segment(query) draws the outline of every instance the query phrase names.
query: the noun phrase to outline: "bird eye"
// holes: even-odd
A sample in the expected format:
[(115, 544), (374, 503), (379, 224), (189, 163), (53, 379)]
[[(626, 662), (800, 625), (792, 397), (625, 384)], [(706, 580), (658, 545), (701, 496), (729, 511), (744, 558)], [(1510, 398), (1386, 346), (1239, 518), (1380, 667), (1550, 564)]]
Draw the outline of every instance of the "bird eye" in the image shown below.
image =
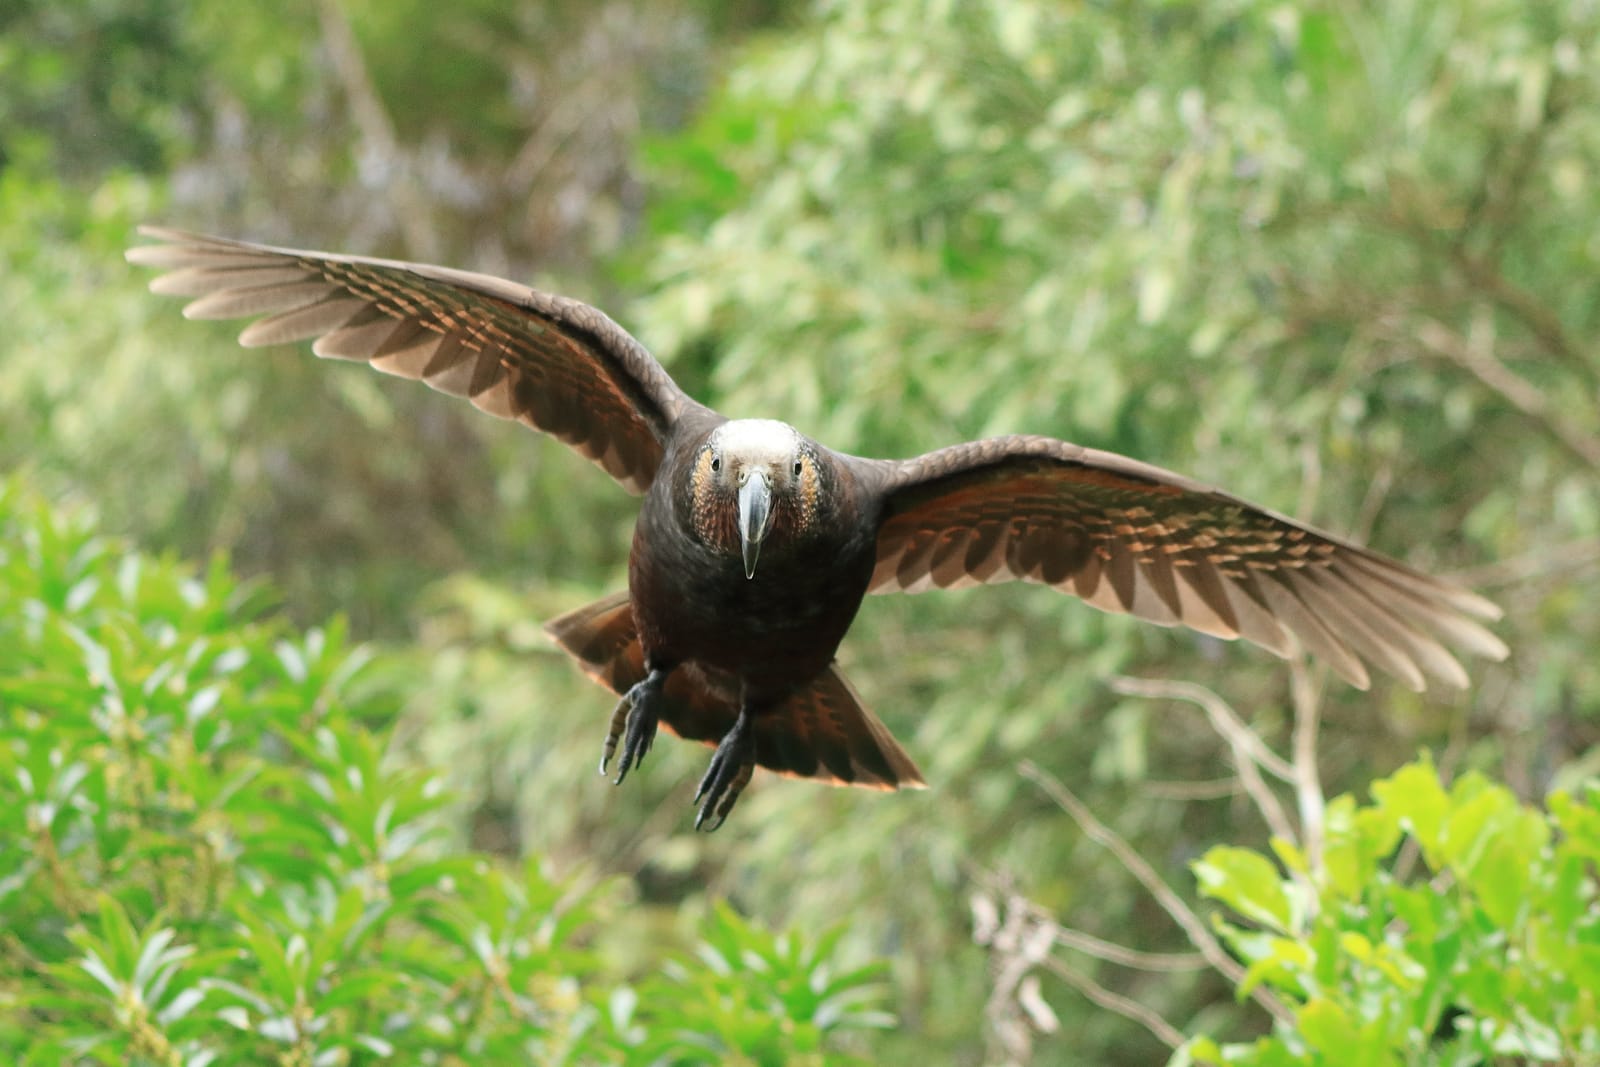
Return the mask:
[(721, 461), (720, 456), (713, 455), (710, 466), (713, 472), (719, 472), (721, 468)]
[(797, 477), (801, 476), (803, 469), (803, 462), (797, 458), (793, 465), (793, 474)]

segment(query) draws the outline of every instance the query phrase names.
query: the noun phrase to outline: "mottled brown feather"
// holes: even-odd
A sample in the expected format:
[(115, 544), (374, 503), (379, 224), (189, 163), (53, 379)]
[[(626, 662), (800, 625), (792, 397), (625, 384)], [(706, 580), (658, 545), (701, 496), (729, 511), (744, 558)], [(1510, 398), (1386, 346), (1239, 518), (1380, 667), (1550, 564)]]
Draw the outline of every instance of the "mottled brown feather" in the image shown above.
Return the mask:
[[(1498, 618), (1498, 608), (1476, 595), (1346, 541), (1152, 465), (1046, 438), (1014, 436), (957, 445), (906, 461), (850, 460), (884, 497), (871, 592), (917, 591), (971, 582), (1032, 581), (1073, 593), (1102, 610), (1128, 613), (1162, 625), (1183, 624), (1223, 638), (1243, 637), (1283, 656), (1292, 653), (1291, 637), (1359, 688), (1369, 684), (1364, 660), (1420, 691), (1426, 674), (1453, 686), (1466, 685), (1465, 672), (1432, 634), (1494, 659), (1506, 656), (1504, 644), (1475, 620)], [(944, 546), (965, 546), (964, 557)]]
[(517, 420), (559, 438), (597, 463), (632, 492), (643, 492), (655, 475), (674, 423), (687, 408), (696, 407), (641, 345), (601, 312), (585, 304), (484, 275), (421, 264), (272, 247), (145, 226), (139, 233), (165, 243), (129, 249), (128, 260), (168, 271), (151, 282), (152, 291), (195, 298), (184, 310), (192, 318), (262, 317), (243, 330), (240, 342), (252, 346), (312, 339), (318, 356), (369, 362), (380, 371), (422, 380), (439, 391), (467, 398), (491, 415)]

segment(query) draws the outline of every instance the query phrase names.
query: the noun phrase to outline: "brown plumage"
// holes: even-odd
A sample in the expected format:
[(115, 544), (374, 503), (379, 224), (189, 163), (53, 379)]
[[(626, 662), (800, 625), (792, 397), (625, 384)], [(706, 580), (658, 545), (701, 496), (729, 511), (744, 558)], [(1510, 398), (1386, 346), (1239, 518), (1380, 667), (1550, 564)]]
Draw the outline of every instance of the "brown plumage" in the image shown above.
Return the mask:
[(644, 498), (630, 556), (629, 589), (550, 622), (547, 630), (596, 680), (622, 695), (608, 731), (602, 771), (622, 742), (618, 782), (648, 753), (659, 722), (686, 738), (718, 746), (698, 793), (697, 826), (720, 826), (757, 765), (788, 775), (888, 789), (924, 785), (918, 769), (833, 666), (833, 656), (866, 594), (1023, 580), (1049, 585), (1102, 609), (1256, 643), (1284, 657), (1303, 645), (1353, 685), (1366, 688), (1369, 663), (1420, 691), (1429, 677), (1461, 688), (1468, 678), (1443, 642), (1495, 660), (1507, 655), (1503, 643), (1476, 621), (1500, 616), (1489, 601), (1369, 550), (1151, 465), (1048, 438), (1013, 436), (956, 445), (901, 462), (835, 453), (779, 421), (727, 419), (685, 395), (639, 343), (593, 307), (488, 276), (426, 265), (276, 248), (147, 227), (140, 232), (163, 243), (130, 249), (130, 261), (167, 270), (150, 285), (158, 293), (197, 297), (184, 311), (191, 318), (259, 317), (239, 338), (247, 347), (311, 339), (316, 355), (360, 361), (469, 400), (482, 410), (557, 436)]

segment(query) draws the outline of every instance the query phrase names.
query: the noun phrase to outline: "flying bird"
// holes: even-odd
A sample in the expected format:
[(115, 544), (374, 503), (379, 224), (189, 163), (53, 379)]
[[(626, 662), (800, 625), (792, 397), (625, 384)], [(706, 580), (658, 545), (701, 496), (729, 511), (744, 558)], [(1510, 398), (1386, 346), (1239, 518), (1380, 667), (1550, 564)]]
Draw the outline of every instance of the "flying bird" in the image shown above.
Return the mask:
[(129, 261), (165, 270), (149, 286), (157, 293), (196, 298), (183, 311), (194, 319), (254, 318), (239, 340), (252, 347), (311, 339), (317, 356), (369, 363), (563, 440), (643, 500), (632, 542), (627, 589), (556, 619), (546, 629), (591, 677), (620, 695), (604, 743), (601, 772), (615, 759), (618, 784), (650, 751), (659, 726), (716, 748), (695, 796), (697, 829), (720, 827), (759, 765), (784, 775), (891, 790), (925, 785), (916, 765), (840, 674), (833, 657), (867, 593), (910, 592), (1021, 580), (1050, 586), (1102, 609), (1256, 644), (1284, 657), (1303, 646), (1357, 688), (1369, 685), (1368, 664), (1420, 691), (1428, 678), (1464, 688), (1467, 675), (1444, 644), (1500, 660), (1507, 647), (1479, 622), (1501, 615), (1488, 600), (1352, 543), (1150, 464), (1041, 436), (1009, 436), (958, 444), (899, 462), (834, 452), (781, 420), (727, 418), (686, 395), (640, 343), (595, 307), (498, 278), (425, 264), (279, 248), (146, 226), (140, 233), (161, 243), (130, 248)]

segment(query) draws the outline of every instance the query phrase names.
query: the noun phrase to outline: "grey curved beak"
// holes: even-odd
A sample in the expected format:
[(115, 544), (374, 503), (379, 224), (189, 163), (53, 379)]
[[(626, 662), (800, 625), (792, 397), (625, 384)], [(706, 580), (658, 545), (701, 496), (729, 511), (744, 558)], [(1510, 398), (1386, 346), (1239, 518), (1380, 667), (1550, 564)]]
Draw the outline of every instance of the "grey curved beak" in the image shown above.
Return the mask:
[(772, 516), (771, 506), (772, 500), (770, 483), (765, 472), (757, 470), (747, 474), (739, 488), (738, 501), (739, 534), (741, 539), (744, 566), (747, 579), (753, 579), (761, 543), (770, 531)]

